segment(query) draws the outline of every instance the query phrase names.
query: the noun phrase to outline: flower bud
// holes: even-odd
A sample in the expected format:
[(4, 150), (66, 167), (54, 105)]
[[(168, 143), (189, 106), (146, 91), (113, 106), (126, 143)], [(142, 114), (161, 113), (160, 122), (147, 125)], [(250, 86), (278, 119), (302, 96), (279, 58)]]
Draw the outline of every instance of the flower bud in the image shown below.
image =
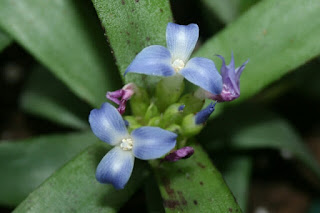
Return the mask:
[(147, 126), (160, 126), (160, 123), (162, 119), (161, 116), (158, 116), (151, 118), (149, 121)]
[(215, 109), (216, 101), (215, 103), (211, 102), (208, 106), (199, 112), (195, 115), (195, 123), (198, 125), (205, 123)]
[(197, 115), (191, 114), (187, 115), (182, 121), (182, 134), (185, 136), (190, 137), (196, 135), (201, 131), (204, 126), (203, 124), (205, 123), (210, 116), (213, 111), (214, 111), (216, 103), (211, 102), (206, 108), (205, 108), (196, 114)]
[(132, 83), (128, 83), (130, 84), (126, 84), (122, 89), (111, 92), (107, 92), (106, 96), (107, 98), (108, 99), (119, 105), (118, 109), (117, 109), (121, 115), (124, 114), (126, 108), (126, 104), (127, 102), (135, 92), (135, 90), (134, 92), (136, 86)]
[(161, 126), (164, 128), (171, 124), (177, 124), (181, 123), (183, 116), (183, 111), (184, 105), (177, 103), (178, 104), (173, 104), (169, 106), (166, 110), (163, 115), (163, 120), (162, 118)]
[(194, 149), (192, 147), (188, 146), (186, 147), (184, 147), (173, 152), (172, 152), (166, 156), (165, 156), (164, 160), (168, 161), (173, 162), (177, 161), (181, 159), (186, 159), (190, 157), (194, 154)]
[(178, 102), (186, 106), (184, 107), (183, 112), (184, 115), (189, 115), (187, 114), (198, 112), (202, 108), (204, 103), (204, 99), (201, 99), (197, 97), (193, 94), (190, 93), (185, 95), (179, 100), (180, 101)]
[(143, 117), (145, 114), (148, 108), (150, 101), (147, 93), (146, 90), (143, 89), (137, 86), (136, 86), (135, 90), (135, 94), (131, 99), (131, 108), (132, 112), (135, 116), (139, 116)]
[(142, 126), (139, 124), (134, 116), (124, 116), (124, 118), (126, 125), (129, 130), (130, 131), (135, 130), (133, 129), (139, 128)]
[(156, 89), (156, 103), (160, 111), (161, 112), (162, 112), (170, 105), (177, 102), (181, 95), (184, 89), (184, 79), (182, 75), (176, 75), (165, 78), (164, 78), (158, 82)]
[(159, 115), (159, 112), (157, 106), (153, 103), (151, 103), (147, 109), (147, 110), (144, 117), (145, 120), (148, 121), (152, 118)]

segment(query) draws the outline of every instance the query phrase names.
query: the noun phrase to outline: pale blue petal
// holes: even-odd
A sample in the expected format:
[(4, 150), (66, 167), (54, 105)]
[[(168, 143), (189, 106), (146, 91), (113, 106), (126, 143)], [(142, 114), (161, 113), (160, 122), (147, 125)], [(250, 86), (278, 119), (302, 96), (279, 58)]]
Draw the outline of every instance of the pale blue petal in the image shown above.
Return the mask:
[(240, 79), (240, 77), (242, 73), (242, 72), (244, 69), (246, 65), (249, 61), (249, 59), (245, 61), (240, 67), (236, 68), (235, 72), (236, 74), (237, 79)]
[(177, 59), (183, 60), (186, 63), (190, 56), (197, 42), (199, 35), (199, 29), (197, 24), (181, 25), (176, 24), (172, 23), (167, 24), (166, 34), (167, 46), (171, 53), (172, 57), (172, 62)]
[(185, 78), (194, 84), (208, 91), (213, 94), (220, 94), (222, 90), (222, 78), (215, 66), (214, 62), (206, 58), (203, 58), (197, 57), (190, 60), (189, 60), (185, 67), (180, 72)]
[(121, 142), (121, 138), (122, 139), (128, 135), (127, 129), (126, 128), (125, 123), (121, 116), (115, 107), (108, 103), (104, 103), (101, 107), (100, 109), (93, 109), (90, 113), (89, 118), (89, 122), (92, 130), (95, 135), (101, 140), (111, 145), (115, 145)]
[(134, 156), (140, 159), (144, 160), (155, 159), (160, 157), (164, 155), (168, 152), (175, 147), (177, 135), (176, 134), (166, 130), (164, 130), (158, 127), (142, 127), (134, 130), (131, 134), (133, 141), (133, 152)]
[(121, 149), (121, 148), (117, 146), (107, 153), (100, 162), (97, 168), (96, 173), (96, 179), (101, 183), (107, 183), (111, 184), (117, 189), (123, 189), (128, 181), (131, 175), (133, 169), (134, 163), (134, 157), (131, 151), (125, 151)]
[(168, 49), (162, 46), (158, 45), (153, 45), (143, 49), (136, 57), (128, 67), (125, 72), (125, 76), (128, 72), (139, 73), (148, 75), (163, 76), (170, 76), (175, 74), (174, 70), (171, 64), (171, 55)]

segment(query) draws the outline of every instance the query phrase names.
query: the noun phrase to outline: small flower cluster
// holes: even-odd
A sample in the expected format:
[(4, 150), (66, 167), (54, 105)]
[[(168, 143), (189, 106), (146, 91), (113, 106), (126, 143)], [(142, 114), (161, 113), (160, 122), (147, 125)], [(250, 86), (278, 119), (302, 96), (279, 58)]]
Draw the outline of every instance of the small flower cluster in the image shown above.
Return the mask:
[[(118, 105), (118, 110), (109, 103), (104, 103), (100, 109), (93, 109), (89, 116), (89, 123), (94, 134), (101, 140), (115, 147), (103, 157), (96, 170), (96, 179), (102, 183), (109, 183), (118, 189), (123, 189), (130, 177), (132, 172), (135, 158), (146, 160), (156, 159), (165, 156), (162, 160), (173, 162), (190, 157), (195, 152), (191, 146), (185, 146), (187, 139), (198, 134), (213, 111), (217, 102), (232, 101), (240, 96), (240, 86), (239, 82), (240, 76), (248, 61), (239, 67), (235, 69), (233, 54), (229, 65), (226, 65), (223, 56), (217, 55), (222, 59), (221, 76), (212, 60), (205, 58), (197, 57), (189, 59), (199, 37), (199, 29), (196, 24), (180, 25), (169, 22), (166, 34), (168, 48), (158, 45), (154, 45), (147, 47), (140, 52), (125, 71), (125, 75), (129, 73), (136, 73), (167, 77), (160, 80), (156, 87), (155, 94), (150, 100), (148, 92), (132, 83), (125, 85), (122, 89), (107, 93), (107, 98)], [(193, 93), (183, 94), (184, 78), (195, 85), (199, 86), (199, 90)], [(127, 102), (131, 97), (138, 109), (132, 108), (133, 115), (121, 117), (125, 112)], [(216, 100), (203, 109), (204, 99)]]

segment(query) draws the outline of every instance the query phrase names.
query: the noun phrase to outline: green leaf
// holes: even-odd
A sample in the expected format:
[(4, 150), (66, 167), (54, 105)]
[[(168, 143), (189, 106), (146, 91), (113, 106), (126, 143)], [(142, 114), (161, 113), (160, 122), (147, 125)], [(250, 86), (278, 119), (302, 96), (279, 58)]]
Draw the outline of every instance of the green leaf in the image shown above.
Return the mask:
[(12, 39), (5, 33), (0, 29), (0, 52), (9, 45), (12, 41)]
[[(0, 27), (4, 29), (13, 38), (36, 58), (45, 65), (76, 94), (83, 99), (94, 106), (99, 106), (104, 99), (106, 91), (114, 89), (118, 82), (116, 77), (116, 72), (111, 59), (111, 55), (108, 50), (106, 41), (104, 40), (103, 33), (95, 13), (90, 2), (86, 1), (70, 0), (66, 1), (56, 0), (45, 1), (41, 0), (28, 0), (22, 1), (0, 0)], [(114, 77), (111, 76), (114, 72)]]
[(247, 203), (249, 195), (249, 188), (250, 178), (252, 166), (252, 159), (247, 156), (229, 155), (224, 153), (225, 155), (221, 157), (219, 156), (217, 162), (214, 156), (214, 162), (216, 162), (218, 168), (221, 168), (221, 172), (227, 184), (235, 197), (237, 202), (241, 208), (243, 212), (247, 212)]
[(88, 128), (88, 116), (90, 108), (76, 97), (74, 95), (65, 85), (49, 73), (50, 72), (41, 66), (35, 66), (30, 76), (22, 93), (20, 103), (22, 108), (27, 112), (47, 119), (65, 126), (74, 128), (79, 129), (84, 129)]
[(166, 212), (241, 212), (240, 208), (234, 199), (232, 194), (225, 183), (219, 171), (214, 166), (207, 155), (199, 144), (191, 144), (194, 148), (195, 152), (191, 158), (174, 162), (164, 162), (159, 164), (153, 163), (153, 168), (155, 172), (158, 183), (160, 187), (160, 191), (164, 201), (164, 205)]
[(0, 142), (0, 167), (1, 171), (0, 180), (0, 203), (6, 205), (14, 206), (21, 202), (28, 194), (38, 186), (57, 169), (74, 157), (77, 154), (98, 139), (90, 132), (88, 133), (82, 133), (68, 134), (44, 136), (35, 138), (17, 141)]
[[(320, 178), (320, 168), (316, 161), (303, 142), (301, 138), (289, 124), (289, 123), (280, 117), (268, 111), (263, 110), (256, 106), (246, 106), (226, 111), (224, 114), (215, 119), (214, 123), (206, 128), (202, 133), (198, 140), (208, 141), (203, 145), (209, 150), (221, 150), (230, 149), (243, 150), (263, 148), (267, 148), (278, 149), (283, 152), (291, 154), (304, 163)], [(214, 138), (212, 136), (214, 130)], [(208, 140), (209, 137), (212, 140)]]
[(201, 0), (205, 7), (214, 12), (222, 22), (227, 23), (229, 23), (236, 19), (240, 14), (254, 4), (260, 0), (223, 0), (225, 1), (217, 0)]
[(315, 1), (285, 0), (280, 1), (274, 0), (262, 1), (254, 6), (247, 12), (217, 35), (212, 38), (203, 45), (196, 54), (196, 56), (208, 57), (221, 64), (221, 60), (214, 56), (218, 54), (226, 56), (226, 62), (229, 63), (232, 51), (234, 52), (236, 65), (238, 66), (249, 58), (250, 60), (245, 69), (241, 77), (241, 95), (238, 101), (242, 101), (255, 94), (272, 82), (277, 80), (290, 71), (305, 63), (320, 54), (320, 43), (318, 42), (320, 35), (320, 1)]
[(133, 174), (124, 190), (115, 190), (111, 184), (101, 184), (95, 180), (95, 171), (99, 162), (109, 149), (102, 142), (98, 142), (90, 147), (67, 164), (55, 173), (48, 179), (36, 190), (29, 195), (15, 210), (16, 213), (23, 212), (23, 213), (30, 212), (116, 212), (123, 205), (145, 180), (149, 173), (147, 169), (147, 164), (143, 163), (142, 161), (136, 160)]
[[(121, 75), (123, 76), (126, 68), (140, 51), (147, 46), (152, 45), (166, 45), (166, 27), (168, 23), (172, 21), (172, 16), (169, 1), (167, 0), (157, 1), (121, 0), (92, 0), (103, 26), (105, 27), (107, 36), (114, 53)], [(125, 78), (125, 82), (133, 82), (143, 87), (154, 87), (154, 82), (159, 78), (136, 74), (129, 73)]]

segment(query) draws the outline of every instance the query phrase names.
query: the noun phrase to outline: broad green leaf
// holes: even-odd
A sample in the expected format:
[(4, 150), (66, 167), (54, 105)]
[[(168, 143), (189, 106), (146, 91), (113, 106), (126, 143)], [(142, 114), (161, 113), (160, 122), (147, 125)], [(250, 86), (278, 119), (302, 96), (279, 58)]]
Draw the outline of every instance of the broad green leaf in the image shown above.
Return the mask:
[(12, 39), (5, 33), (0, 29), (0, 52), (12, 42)]
[[(166, 45), (166, 27), (168, 23), (172, 21), (172, 16), (169, 2), (168, 0), (154, 1), (149, 0), (145, 1), (141, 0), (121, 0), (116, 1), (112, 0), (92, 0), (95, 8), (105, 29), (110, 44), (114, 52), (114, 55), (122, 77), (126, 68), (140, 51), (147, 46), (152, 45)], [(155, 77), (149, 77), (144, 75), (131, 73), (125, 76), (125, 82), (133, 82), (141, 86), (147, 86), (154, 87)]]
[(89, 103), (94, 106), (99, 106), (104, 99), (106, 91), (114, 89), (118, 82), (115, 69), (102, 31), (95, 13), (90, 2), (83, 0), (52, 0), (48, 1), (38, 0), (26, 0), (22, 1), (0, 0), (0, 26), (13, 38), (36, 58), (45, 65), (77, 95)]
[(208, 126), (202, 133), (198, 140), (208, 141), (203, 145), (209, 150), (213, 150), (230, 149), (243, 150), (265, 148), (277, 149), (283, 152), (294, 156), (305, 164), (320, 178), (320, 168), (315, 159), (304, 144), (302, 139), (290, 125), (282, 118), (268, 111), (262, 110), (257, 107), (244, 106), (246, 107), (239, 107), (236, 109), (229, 110), (214, 120), (213, 124)]
[(0, 179), (0, 204), (7, 205), (13, 206), (18, 204), (32, 191), (38, 186), (57, 169), (70, 160), (77, 154), (97, 140), (95, 136), (90, 132), (88, 133), (82, 133), (66, 134), (45, 136), (29, 139), (17, 141), (4, 141), (0, 143), (0, 168), (1, 172)]
[(244, 11), (254, 4), (260, 0), (222, 0), (224, 1), (218, 0), (202, 0), (203, 5), (215, 13), (220, 20), (225, 23), (229, 23), (234, 20)]
[(48, 179), (36, 190), (29, 195), (14, 211), (15, 213), (24, 212), (22, 213), (31, 212), (86, 212), (116, 212), (123, 205), (145, 180), (149, 173), (147, 169), (146, 169), (148, 165), (141, 161), (136, 160), (133, 173), (124, 190), (115, 190), (111, 184), (100, 184), (95, 178), (95, 171), (98, 164), (101, 159), (110, 148), (106, 148), (105, 144), (101, 142), (98, 142), (87, 149), (56, 172)]
[(221, 172), (228, 186), (232, 192), (235, 197), (237, 202), (241, 208), (243, 212), (247, 212), (247, 202), (249, 195), (249, 188), (250, 178), (252, 166), (252, 159), (247, 156), (239, 156), (229, 155), (225, 153), (225, 155), (221, 157), (219, 156), (217, 161), (214, 154), (213, 156), (214, 162), (217, 163), (217, 167), (220, 169), (221, 167)]
[(36, 66), (33, 70), (32, 74), (30, 75), (25, 88), (22, 93), (20, 103), (22, 108), (27, 112), (47, 119), (65, 126), (74, 128), (79, 129), (84, 129), (88, 128), (88, 116), (90, 108), (86, 104), (82, 102), (76, 97), (70, 91), (64, 84), (57, 79), (51, 74), (44, 67), (40, 66)]
[(181, 160), (173, 163), (171, 162), (154, 163), (153, 166), (158, 183), (160, 187), (160, 191), (164, 201), (164, 205), (166, 212), (241, 212), (240, 208), (234, 199), (232, 194), (225, 183), (219, 171), (214, 166), (207, 155), (199, 144), (192, 144), (195, 150), (194, 155), (190, 158), (185, 160)]
[(280, 0), (266, 0), (258, 3), (242, 16), (204, 44), (195, 55), (210, 58), (221, 64), (221, 60), (214, 56), (218, 54), (226, 56), (226, 62), (229, 63), (232, 50), (234, 53), (236, 66), (240, 66), (247, 58), (251, 59), (241, 77), (241, 95), (238, 101), (242, 101), (255, 94), (272, 82), (277, 80), (290, 71), (305, 63), (320, 54), (320, 43), (318, 42), (320, 35), (320, 1)]

